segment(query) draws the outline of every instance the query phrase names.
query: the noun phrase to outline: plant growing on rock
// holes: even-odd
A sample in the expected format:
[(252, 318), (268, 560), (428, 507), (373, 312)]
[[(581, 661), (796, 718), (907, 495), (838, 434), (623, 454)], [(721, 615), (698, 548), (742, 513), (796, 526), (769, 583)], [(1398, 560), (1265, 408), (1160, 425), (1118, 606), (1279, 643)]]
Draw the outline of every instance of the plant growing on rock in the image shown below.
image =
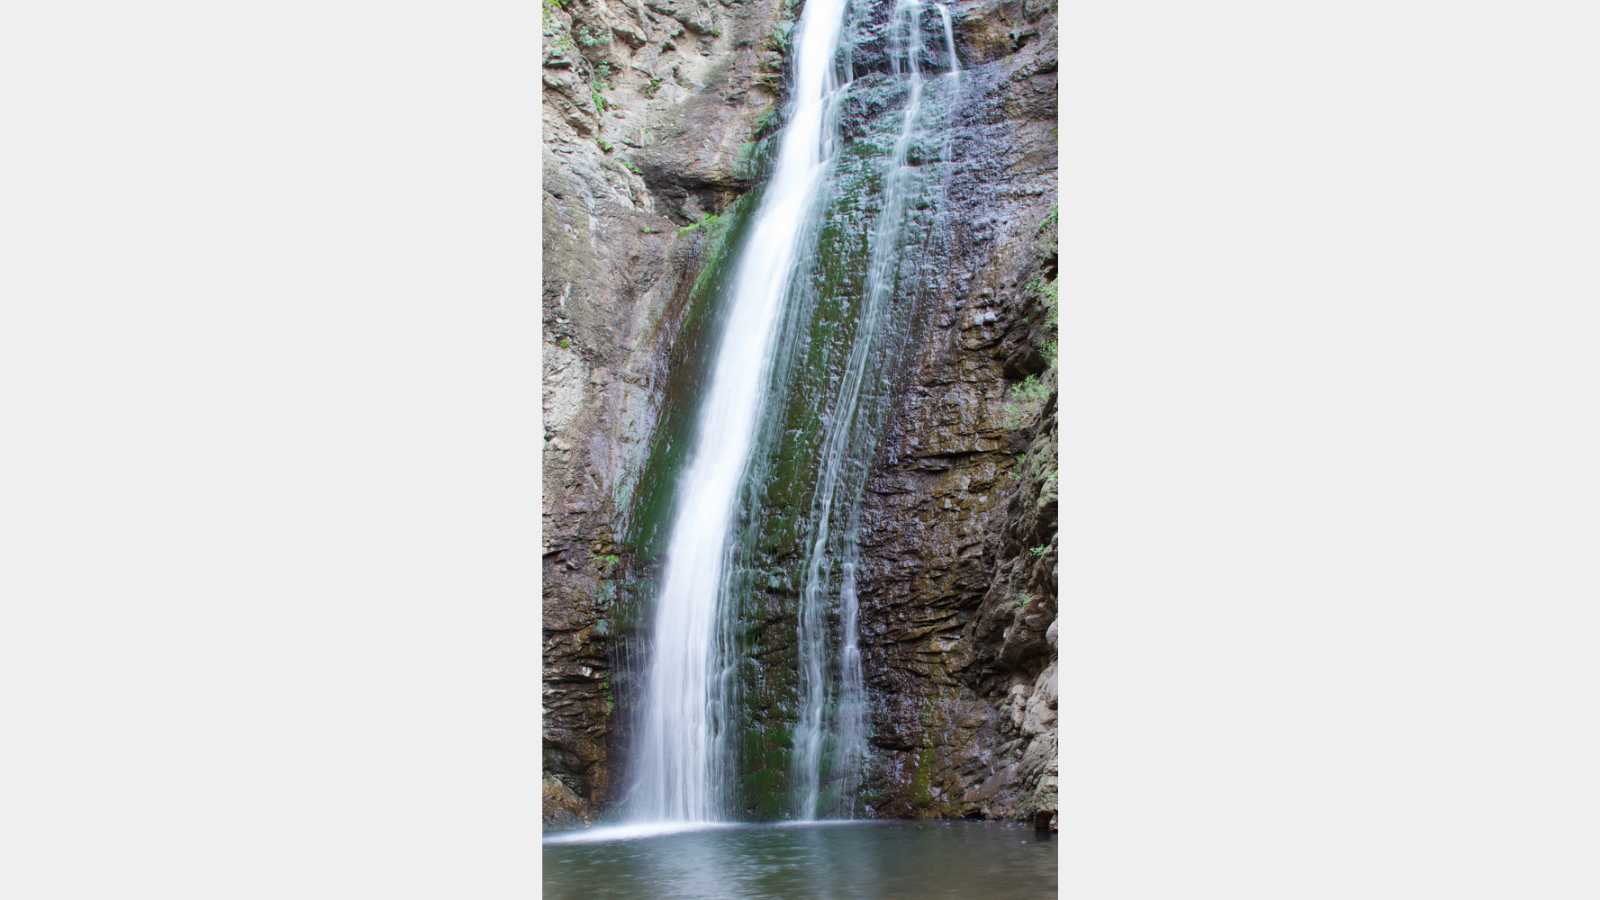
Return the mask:
[(754, 131), (755, 135), (760, 136), (775, 122), (778, 112), (778, 106), (774, 104), (769, 106), (758, 115), (754, 122)]
[[(1007, 427), (1017, 428), (1029, 421), (1051, 394), (1051, 385), (1035, 375), (1029, 375), (1022, 381), (1012, 387), (1010, 394), (1011, 399), (1006, 408)], [(1054, 374), (1047, 369), (1047, 375)]]
[(720, 217), (713, 213), (704, 213), (699, 220), (678, 229), (677, 234), (682, 237), (700, 229), (710, 231), (715, 230), (720, 223)]
[(764, 41), (765, 48), (779, 53), (786, 54), (790, 48), (793, 23), (785, 21), (774, 25)]

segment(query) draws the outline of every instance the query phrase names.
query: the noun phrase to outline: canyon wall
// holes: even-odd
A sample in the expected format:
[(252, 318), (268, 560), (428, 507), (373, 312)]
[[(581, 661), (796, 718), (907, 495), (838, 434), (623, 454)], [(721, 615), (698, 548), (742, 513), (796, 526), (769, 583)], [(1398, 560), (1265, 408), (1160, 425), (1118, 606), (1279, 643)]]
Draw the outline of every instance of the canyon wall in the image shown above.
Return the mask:
[[(860, 639), (869, 699), (871, 747), (860, 812), (880, 816), (973, 816), (1051, 820), (1055, 813), (1056, 435), (1054, 361), (1056, 154), (1055, 10), (1050, 4), (975, 0), (950, 6), (962, 76), (942, 178), (944, 197), (919, 275), (895, 295), (909, 325), (886, 423), (871, 462), (861, 505)], [(788, 33), (799, 6), (774, 0), (574, 2), (544, 6), (544, 635), (545, 814), (548, 822), (590, 821), (615, 803), (620, 791), (649, 584), (659, 569), (659, 535), (716, 318), (715, 287), (739, 241), (742, 216), (759, 190), (761, 152), (782, 99)], [(776, 453), (763, 498), (772, 519), (751, 562), (741, 755), (740, 813), (759, 819), (781, 814), (794, 704), (793, 542), (780, 525), (805, 493), (807, 459), (801, 451)], [(845, 137), (871, 137), (875, 76), (892, 102), (882, 43), (889, 3), (861, 8), (847, 40), (865, 104), (846, 110)], [(804, 427), (805, 396), (817, 386), (801, 382), (773, 401)]]

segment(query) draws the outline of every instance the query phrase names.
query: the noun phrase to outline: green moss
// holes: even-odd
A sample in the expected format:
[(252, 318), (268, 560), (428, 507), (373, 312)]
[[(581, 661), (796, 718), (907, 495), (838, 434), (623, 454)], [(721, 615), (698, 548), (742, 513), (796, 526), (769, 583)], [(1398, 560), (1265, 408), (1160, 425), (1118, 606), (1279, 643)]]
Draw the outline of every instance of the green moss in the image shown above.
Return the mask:
[(745, 816), (754, 820), (769, 821), (784, 818), (787, 814), (792, 787), (789, 765), (793, 742), (792, 728), (786, 723), (761, 724), (747, 721), (740, 731), (738, 781), (735, 787), (735, 806)]
[(927, 809), (933, 805), (933, 800), (931, 792), (931, 778), (934, 749), (930, 745), (926, 745), (921, 749), (918, 759), (918, 763), (913, 775), (912, 788), (912, 803), (920, 809)]
[(758, 115), (753, 125), (754, 135), (758, 138), (764, 136), (771, 126), (777, 122), (779, 108), (776, 103), (769, 106)]
[(703, 231), (700, 268), (683, 301), (681, 328), (669, 355), (668, 376), (660, 418), (650, 440), (650, 448), (629, 502), (618, 506), (629, 511), (625, 542), (647, 569), (659, 559), (675, 499), (676, 482), (692, 440), (700, 386), (711, 363), (711, 357), (720, 328), (719, 299), (722, 283), (730, 274), (738, 246), (748, 228), (748, 210), (754, 204), (748, 196), (732, 204), (720, 216), (710, 215), (678, 231), (681, 238)]

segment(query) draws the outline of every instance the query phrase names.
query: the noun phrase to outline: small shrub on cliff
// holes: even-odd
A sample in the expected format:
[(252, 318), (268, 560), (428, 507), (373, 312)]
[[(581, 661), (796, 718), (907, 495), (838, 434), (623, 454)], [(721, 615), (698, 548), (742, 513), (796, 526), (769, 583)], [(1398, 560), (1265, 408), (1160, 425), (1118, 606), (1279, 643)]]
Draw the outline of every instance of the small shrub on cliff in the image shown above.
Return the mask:
[(713, 213), (704, 213), (700, 219), (677, 230), (678, 236), (684, 236), (701, 229), (709, 231), (715, 230), (720, 222), (720, 217)]
[(1046, 325), (1053, 330), (1058, 326), (1059, 287), (1057, 278), (1048, 281), (1036, 277), (1027, 284), (1025, 289), (1037, 296), (1046, 312)]
[(641, 89), (641, 93), (647, 98), (653, 98), (659, 90), (664, 80), (658, 77), (652, 77), (647, 85)]
[(1036, 558), (1041, 558), (1048, 552), (1049, 546), (1047, 545), (1040, 545), (1030, 548), (1030, 553)]
[[(1006, 408), (1007, 427), (1016, 428), (1028, 422), (1050, 395), (1052, 385), (1035, 375), (1030, 375), (1011, 388), (1011, 399)], [(1048, 370), (1047, 375), (1053, 374)]]
[(773, 26), (764, 42), (764, 48), (785, 54), (789, 51), (793, 22), (781, 22)]
[(1026, 607), (1032, 602), (1033, 598), (1029, 593), (1019, 593), (1015, 599), (1015, 604), (1018, 609), (1021, 609)]
[(762, 135), (776, 119), (779, 107), (775, 104), (766, 108), (756, 119), (754, 123), (754, 133), (758, 136)]

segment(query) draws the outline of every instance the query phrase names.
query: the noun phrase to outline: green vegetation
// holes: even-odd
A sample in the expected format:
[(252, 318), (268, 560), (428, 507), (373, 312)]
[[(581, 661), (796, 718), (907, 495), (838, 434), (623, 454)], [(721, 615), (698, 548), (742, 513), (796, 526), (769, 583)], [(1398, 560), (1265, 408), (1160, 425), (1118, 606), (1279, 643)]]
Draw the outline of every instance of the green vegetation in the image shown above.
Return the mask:
[(620, 557), (614, 554), (599, 555), (595, 559), (600, 566), (603, 573), (609, 574), (620, 561)]
[(613, 152), (614, 147), (609, 141), (604, 138), (596, 137), (596, 143), (603, 152), (608, 154)]
[(547, 63), (559, 60), (564, 56), (565, 52), (574, 48), (572, 38), (565, 33), (566, 23), (555, 13), (563, 8), (565, 0), (542, 0), (542, 34), (546, 41)]
[(778, 108), (777, 104), (773, 104), (758, 115), (754, 123), (754, 133), (758, 136), (762, 135), (776, 121), (778, 113)]
[(1029, 593), (1019, 593), (1015, 599), (1015, 603), (1018, 609), (1022, 609), (1028, 606), (1034, 599)]
[(590, 82), (592, 103), (598, 112), (603, 113), (608, 109), (608, 101), (603, 97), (604, 92), (610, 90), (612, 86), (609, 80), (612, 73), (610, 65), (604, 61), (596, 66), (594, 78)]
[(745, 175), (753, 177), (755, 166), (756, 153), (758, 144), (753, 142), (744, 142), (738, 147), (735, 163), (735, 170)]
[(562, 350), (570, 349), (570, 339), (567, 337), (563, 337), (558, 340), (558, 345)]
[(697, 230), (703, 229), (709, 232), (716, 230), (721, 223), (721, 217), (716, 214), (707, 212), (700, 219), (677, 230), (678, 236), (685, 236)]
[(764, 48), (785, 54), (789, 51), (791, 44), (791, 38), (794, 22), (783, 21), (775, 25), (764, 40)]
[(1045, 374), (1050, 380), (1042, 380), (1036, 375), (1029, 375), (1022, 381), (1012, 386), (1010, 394), (1011, 399), (1006, 408), (1006, 419), (1008, 427), (1017, 428), (1029, 421), (1051, 394), (1054, 369), (1048, 369)]
[(917, 767), (913, 775), (912, 792), (914, 803), (919, 807), (931, 806), (933, 802), (931, 791), (931, 771), (933, 759), (933, 748), (929, 746), (924, 746), (919, 754)]
[[(1059, 327), (1059, 279), (1035, 277), (1026, 284), (1024, 291), (1037, 299), (1044, 311), (1044, 321), (1048, 336), (1041, 340), (1039, 347), (1045, 362), (1045, 371), (1038, 375), (1031, 375), (1012, 387), (1010, 400), (1006, 408), (1007, 428), (1018, 428), (1031, 421), (1035, 412), (1049, 397), (1056, 378), (1059, 348), (1055, 334)], [(1055, 224), (1058, 216), (1058, 208), (1054, 207), (1039, 227), (1040, 232)]]
[(641, 89), (641, 93), (647, 98), (654, 98), (663, 83), (663, 79), (658, 77), (652, 77), (647, 85)]
[(1049, 551), (1049, 545), (1039, 545), (1031, 548), (1029, 552), (1036, 558), (1041, 558)]
[(650, 235), (659, 233), (659, 230), (648, 225), (640, 226), (639, 232), (642, 234)]

